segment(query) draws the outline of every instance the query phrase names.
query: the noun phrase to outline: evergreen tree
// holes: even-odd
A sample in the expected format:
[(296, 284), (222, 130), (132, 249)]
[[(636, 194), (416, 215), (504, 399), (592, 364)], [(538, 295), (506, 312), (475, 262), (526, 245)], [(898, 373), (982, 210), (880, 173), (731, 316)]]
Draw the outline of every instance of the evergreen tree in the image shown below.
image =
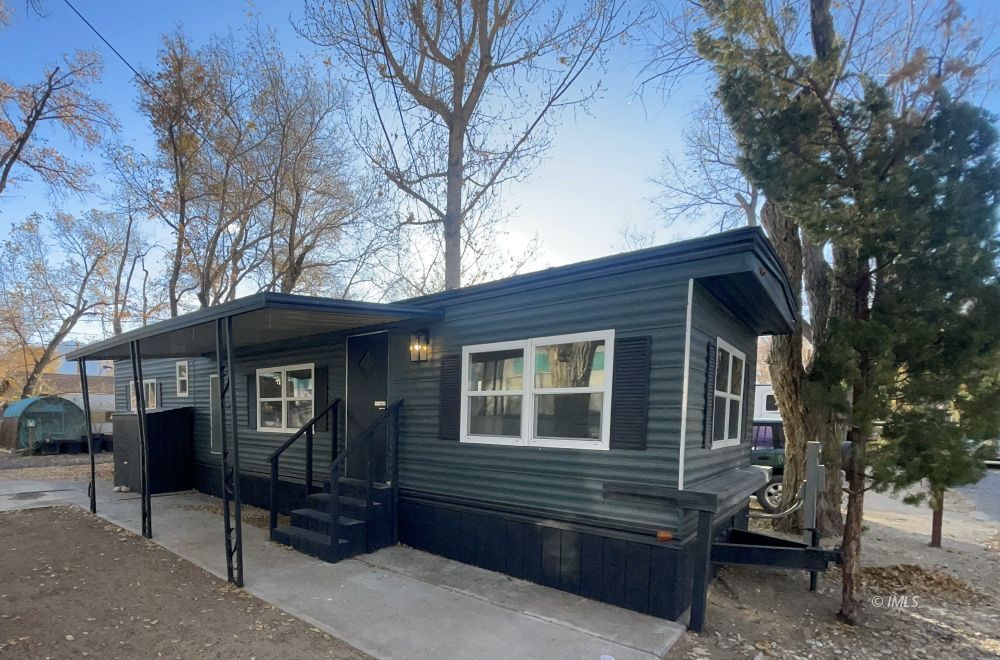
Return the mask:
[(843, 543), (845, 557), (841, 617), (856, 622), (864, 495), (879, 475), (908, 485), (925, 479), (933, 493), (975, 477), (977, 453), (964, 448), (997, 433), (997, 367), (1000, 354), (1000, 283), (996, 274), (1000, 255), (996, 213), (1000, 187), (995, 130), (985, 112), (947, 96), (944, 75), (922, 60), (899, 73), (912, 81), (925, 80), (920, 104), (896, 104), (887, 84), (841, 66), (843, 43), (833, 34), (828, 2), (811, 2), (812, 55), (795, 52), (800, 16), (791, 3), (770, 11), (762, 3), (745, 0), (715, 0), (702, 5), (712, 26), (694, 35), (699, 53), (713, 65), (719, 80), (717, 95), (740, 146), (740, 168), (781, 212), (794, 217), (815, 244), (825, 246), (834, 280), (828, 329), (810, 376), (811, 406), (827, 410), (846, 425), (852, 450), (847, 472), (848, 504)]

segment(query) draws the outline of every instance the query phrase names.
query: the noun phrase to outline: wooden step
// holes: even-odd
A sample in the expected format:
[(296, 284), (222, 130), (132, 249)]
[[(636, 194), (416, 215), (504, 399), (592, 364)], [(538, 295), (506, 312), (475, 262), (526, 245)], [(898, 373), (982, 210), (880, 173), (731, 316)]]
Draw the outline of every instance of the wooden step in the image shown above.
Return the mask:
[(350, 545), (348, 539), (339, 539), (336, 549), (330, 542), (330, 537), (311, 530), (293, 526), (281, 526), (271, 531), (271, 540), (290, 546), (303, 553), (330, 562), (336, 562), (350, 555)]
[[(341, 495), (361, 499), (365, 499), (367, 481), (345, 477), (340, 477), (339, 482)], [(383, 483), (373, 483), (373, 500), (383, 501), (386, 496), (390, 493), (391, 489), (390, 485)]]
[[(330, 538), (330, 520), (329, 513), (310, 508), (291, 510), (291, 526), (309, 530)], [(338, 533), (339, 539), (346, 539), (349, 544), (350, 555), (360, 554), (366, 551), (366, 521), (340, 516)]]
[[(341, 495), (339, 499), (339, 515), (359, 520), (367, 520), (367, 505), (365, 499), (361, 498), (347, 497)], [(331, 495), (328, 493), (314, 493), (307, 498), (307, 502), (308, 508), (316, 509), (321, 512), (328, 512)], [(378, 510), (382, 508), (382, 503), (373, 500), (372, 505), (375, 510), (372, 514), (377, 514)]]

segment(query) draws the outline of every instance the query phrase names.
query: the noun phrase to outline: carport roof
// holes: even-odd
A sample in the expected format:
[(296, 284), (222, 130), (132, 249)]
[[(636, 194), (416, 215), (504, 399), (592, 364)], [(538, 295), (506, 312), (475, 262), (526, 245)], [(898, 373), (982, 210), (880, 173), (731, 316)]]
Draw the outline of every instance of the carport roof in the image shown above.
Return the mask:
[(406, 304), (382, 304), (268, 292), (264, 292), (169, 319), (81, 347), (66, 354), (68, 360), (129, 359), (129, 342), (141, 339), (142, 358), (184, 357), (206, 355), (215, 352), (215, 320), (233, 316), (234, 347), (239, 348), (296, 338), (408, 319), (439, 319), (443, 314), (440, 310)]

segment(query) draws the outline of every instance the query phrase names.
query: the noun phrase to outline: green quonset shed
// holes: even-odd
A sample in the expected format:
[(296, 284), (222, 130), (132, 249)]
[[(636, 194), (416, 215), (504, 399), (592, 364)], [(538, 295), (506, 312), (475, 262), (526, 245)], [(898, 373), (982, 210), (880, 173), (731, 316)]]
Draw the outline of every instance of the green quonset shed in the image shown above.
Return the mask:
[[(133, 413), (129, 343), (141, 344), (143, 387), (151, 408), (193, 407), (194, 471), (198, 489), (220, 495), (221, 410), (217, 388), (216, 323), (231, 319), (236, 420), (239, 449), (242, 498), (269, 507), (273, 483), (277, 507), (292, 514), (292, 528), (276, 528), (271, 537), (330, 560), (398, 542), (596, 599), (676, 620), (690, 604), (697, 515), (679, 502), (713, 507), (716, 530), (746, 527), (748, 496), (764, 484), (764, 474), (749, 465), (757, 337), (790, 332), (796, 314), (789, 285), (774, 249), (759, 228), (737, 230), (384, 305), (264, 293), (166, 321), (77, 350), (70, 359), (116, 359), (118, 419)], [(366, 521), (357, 539), (352, 528), (332, 533), (346, 549), (333, 546), (322, 516), (336, 492), (342, 515)], [(312, 427), (312, 461), (300, 437), (281, 456), (277, 481), (269, 458), (313, 416), (334, 409)], [(309, 464), (314, 485), (331, 493), (304, 494)], [(655, 489), (671, 493), (676, 506), (647, 495)], [(334, 457), (338, 478), (331, 487), (328, 469)], [(364, 500), (365, 483), (377, 483), (374, 496)]]
[(86, 436), (86, 423), (83, 411), (73, 402), (61, 397), (50, 396), (23, 399), (12, 403), (5, 408), (0, 423), (0, 447), (10, 450), (35, 449), (38, 444), (48, 440), (79, 440)]

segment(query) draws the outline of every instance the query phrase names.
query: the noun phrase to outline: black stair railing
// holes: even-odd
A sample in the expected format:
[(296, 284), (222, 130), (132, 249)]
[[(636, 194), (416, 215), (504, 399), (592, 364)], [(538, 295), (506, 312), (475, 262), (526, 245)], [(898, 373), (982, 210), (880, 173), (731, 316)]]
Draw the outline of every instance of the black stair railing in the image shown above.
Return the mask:
[(340, 496), (339, 479), (347, 457), (358, 453), (364, 450), (365, 462), (365, 470), (366, 552), (373, 550), (374, 524), (374, 483), (386, 480), (387, 474), (376, 475), (375, 452), (376, 448), (375, 435), (381, 426), (387, 423), (389, 443), (387, 450), (387, 460), (392, 467), (391, 476), (391, 485), (394, 494), (392, 499), (393, 509), (392, 528), (395, 529), (395, 493), (397, 489), (397, 456), (399, 440), (399, 412), (404, 402), (400, 399), (387, 407), (373, 422), (352, 441), (347, 443), (346, 450), (330, 463), (329, 478), (331, 486), (330, 500), (331, 540), (332, 547), (337, 547), (338, 542), (339, 500)]
[(336, 457), (339, 429), (338, 414), (340, 399), (336, 399), (328, 406), (317, 414), (284, 442), (269, 456), (271, 473), (270, 486), (270, 507), (269, 530), (273, 532), (277, 525), (278, 512), (277, 491), (280, 472), (279, 463), (282, 454), (298, 440), (305, 435), (306, 441), (306, 454), (305, 497), (313, 493), (313, 460), (315, 425), (327, 415), (331, 415), (330, 425), (331, 431), (331, 456)]
[[(312, 492), (312, 457), (313, 427), (326, 414), (332, 412), (332, 452), (334, 456), (329, 465), (330, 497), (328, 507), (329, 528), (331, 548), (337, 548), (339, 542), (340, 478), (348, 457), (363, 452), (365, 459), (365, 509), (366, 551), (371, 552), (374, 535), (374, 484), (389, 478), (393, 492), (390, 502), (391, 512), (392, 542), (396, 541), (396, 494), (398, 490), (398, 455), (400, 420), (399, 415), (403, 402), (402, 398), (387, 407), (373, 422), (352, 441), (347, 443), (344, 453), (336, 454), (338, 431), (338, 399), (290, 437), (271, 455), (270, 513), (269, 528), (272, 533), (276, 529), (278, 512), (277, 499), (277, 484), (279, 476), (279, 458), (301, 436), (306, 436), (306, 453), (307, 473), (305, 479), (305, 493), (307, 498)], [(389, 475), (376, 473), (375, 451), (377, 447), (375, 439), (377, 431), (383, 424), (387, 425), (388, 433), (387, 460), (391, 468)]]

